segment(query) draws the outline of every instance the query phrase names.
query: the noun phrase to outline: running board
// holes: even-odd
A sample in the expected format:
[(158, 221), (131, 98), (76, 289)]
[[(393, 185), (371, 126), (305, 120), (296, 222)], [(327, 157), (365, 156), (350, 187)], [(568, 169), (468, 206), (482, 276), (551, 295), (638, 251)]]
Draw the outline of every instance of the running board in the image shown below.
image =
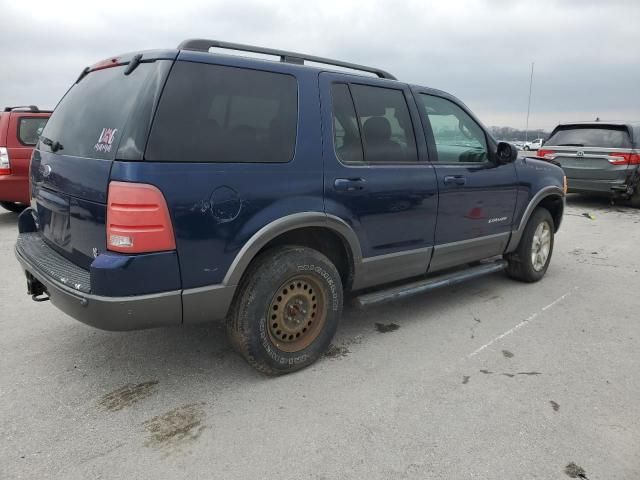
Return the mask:
[(439, 288), (453, 285), (485, 275), (497, 272), (506, 269), (507, 263), (505, 260), (500, 259), (494, 262), (477, 265), (464, 270), (438, 276), (431, 278), (361, 295), (356, 298), (355, 302), (358, 307), (366, 307), (394, 300), (408, 297), (433, 290)]

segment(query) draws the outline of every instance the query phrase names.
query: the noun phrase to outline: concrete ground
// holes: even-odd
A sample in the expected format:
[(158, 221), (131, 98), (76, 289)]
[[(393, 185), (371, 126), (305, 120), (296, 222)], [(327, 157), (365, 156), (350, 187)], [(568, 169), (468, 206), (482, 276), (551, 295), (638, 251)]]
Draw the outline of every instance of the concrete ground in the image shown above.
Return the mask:
[(213, 326), (120, 333), (100, 332), (70, 319), (49, 304), (34, 303), (25, 295), (25, 282), (12, 252), (16, 229), (16, 215), (0, 212), (0, 479), (126, 479), (239, 478), (262, 479), (552, 479), (573, 478), (634, 480), (640, 478), (640, 211), (610, 205), (604, 200), (571, 197), (550, 269), (544, 281), (527, 286), (497, 274), (451, 288), (366, 311), (347, 310), (330, 355), (300, 373), (273, 379), (254, 372), (230, 349), (221, 327)]

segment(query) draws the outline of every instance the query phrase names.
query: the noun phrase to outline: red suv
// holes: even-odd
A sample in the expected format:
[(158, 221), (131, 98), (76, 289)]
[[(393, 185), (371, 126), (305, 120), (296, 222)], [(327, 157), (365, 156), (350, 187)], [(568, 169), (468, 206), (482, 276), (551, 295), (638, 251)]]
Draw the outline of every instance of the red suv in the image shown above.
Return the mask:
[(29, 166), (32, 151), (52, 111), (45, 111), (33, 106), (6, 107), (0, 114), (0, 205), (10, 211), (19, 212), (29, 203)]

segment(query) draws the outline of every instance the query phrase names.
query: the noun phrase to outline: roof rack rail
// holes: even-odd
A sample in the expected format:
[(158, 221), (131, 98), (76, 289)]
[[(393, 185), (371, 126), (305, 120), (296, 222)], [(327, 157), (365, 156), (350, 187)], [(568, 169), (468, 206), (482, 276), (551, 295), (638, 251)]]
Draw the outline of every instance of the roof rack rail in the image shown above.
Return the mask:
[(277, 56), (280, 57), (280, 61), (289, 63), (302, 64), (307, 61), (340, 67), (355, 70), (362, 71), (374, 74), (381, 78), (397, 80), (395, 76), (381, 69), (321, 57), (281, 50), (234, 43), (205, 39), (189, 39), (182, 42), (178, 45), (178, 50), (186, 50), (208, 52), (210, 48), (217, 48), (248, 52)]
[(39, 108), (37, 106), (33, 105), (24, 105), (26, 106), (21, 106), (5, 107), (3, 111), (8, 112), (15, 110), (28, 110), (32, 112), (40, 112)]

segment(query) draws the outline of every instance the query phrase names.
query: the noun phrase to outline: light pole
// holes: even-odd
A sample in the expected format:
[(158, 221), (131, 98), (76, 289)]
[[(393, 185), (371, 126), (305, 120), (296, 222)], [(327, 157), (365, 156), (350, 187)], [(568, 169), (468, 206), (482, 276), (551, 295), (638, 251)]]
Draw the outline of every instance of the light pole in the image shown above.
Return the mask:
[(531, 65), (530, 81), (529, 90), (528, 103), (526, 121), (525, 138), (525, 142), (528, 142), (528, 133), (529, 123), (530, 107), (531, 103), (532, 87), (534, 68), (534, 62), (532, 62)]

